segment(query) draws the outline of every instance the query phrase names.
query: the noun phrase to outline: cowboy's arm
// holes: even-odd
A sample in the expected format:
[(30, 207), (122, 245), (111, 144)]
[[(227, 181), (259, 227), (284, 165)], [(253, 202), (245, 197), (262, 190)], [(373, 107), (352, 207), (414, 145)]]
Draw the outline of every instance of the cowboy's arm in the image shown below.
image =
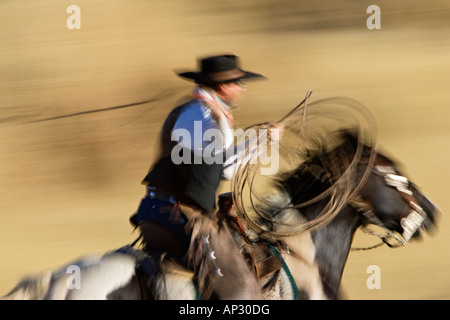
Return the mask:
[[(268, 148), (272, 149), (273, 145), (278, 143), (282, 134), (282, 127), (270, 123), (268, 126), (260, 129), (256, 135), (252, 130), (245, 131), (235, 131), (241, 133), (238, 137), (238, 141), (242, 141), (239, 144), (230, 146), (226, 151), (226, 160), (224, 164), (222, 176), (223, 179), (230, 180), (234, 177), (241, 164), (247, 164), (248, 162), (255, 163), (259, 160), (258, 157), (268, 157)], [(275, 150), (271, 150), (273, 153)]]
[[(257, 136), (247, 136), (245, 133), (244, 133), (237, 137), (237, 138), (240, 143), (230, 145), (225, 151), (225, 160), (222, 175), (222, 179), (231, 180), (234, 176), (242, 163), (246, 163), (251, 160), (255, 153), (257, 149)], [(248, 137), (248, 139), (244, 138)]]

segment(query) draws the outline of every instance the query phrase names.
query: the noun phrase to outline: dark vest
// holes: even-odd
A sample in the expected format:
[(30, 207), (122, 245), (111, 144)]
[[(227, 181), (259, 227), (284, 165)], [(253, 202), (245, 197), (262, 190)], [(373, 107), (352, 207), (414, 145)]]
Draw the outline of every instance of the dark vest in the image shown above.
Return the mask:
[(160, 190), (170, 195), (174, 196), (177, 201), (198, 206), (209, 213), (215, 206), (215, 194), (222, 175), (223, 165), (218, 163), (206, 164), (203, 160), (201, 164), (194, 163), (194, 156), (190, 150), (184, 149), (183, 152), (189, 152), (191, 156), (191, 160), (189, 164), (184, 163), (178, 164), (174, 164), (171, 158), (172, 149), (177, 145), (177, 141), (171, 141), (171, 132), (179, 116), (183, 112), (189, 112), (189, 108), (197, 106), (200, 102), (197, 100), (193, 100), (180, 106), (171, 111), (164, 123), (160, 134), (161, 152), (159, 159), (155, 162), (142, 182), (144, 184), (154, 186)]

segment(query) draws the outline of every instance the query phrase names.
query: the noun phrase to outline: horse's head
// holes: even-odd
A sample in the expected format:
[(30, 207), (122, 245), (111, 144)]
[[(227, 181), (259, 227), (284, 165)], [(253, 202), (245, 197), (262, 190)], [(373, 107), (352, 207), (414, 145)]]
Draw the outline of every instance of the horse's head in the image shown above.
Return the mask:
[(394, 162), (377, 152), (374, 165), (371, 170), (366, 181), (359, 191), (360, 201), (353, 202), (354, 206), (364, 212), (363, 220), (363, 224), (374, 223), (391, 231), (395, 231), (402, 235), (404, 241), (408, 241), (411, 237), (416, 237), (420, 235), (420, 230), (429, 230), (434, 228), (439, 210), (419, 189), (397, 170)]

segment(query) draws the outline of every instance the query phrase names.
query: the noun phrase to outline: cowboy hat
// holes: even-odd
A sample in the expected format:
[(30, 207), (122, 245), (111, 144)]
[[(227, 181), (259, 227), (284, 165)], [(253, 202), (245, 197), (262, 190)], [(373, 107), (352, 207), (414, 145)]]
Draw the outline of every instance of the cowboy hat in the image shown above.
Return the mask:
[(201, 71), (193, 71), (178, 73), (180, 77), (195, 81), (196, 83), (209, 85), (214, 84), (231, 82), (236, 80), (256, 78), (266, 78), (260, 74), (255, 73), (243, 70), (239, 67), (239, 58), (234, 55), (219, 55), (204, 58), (199, 60), (199, 63)]

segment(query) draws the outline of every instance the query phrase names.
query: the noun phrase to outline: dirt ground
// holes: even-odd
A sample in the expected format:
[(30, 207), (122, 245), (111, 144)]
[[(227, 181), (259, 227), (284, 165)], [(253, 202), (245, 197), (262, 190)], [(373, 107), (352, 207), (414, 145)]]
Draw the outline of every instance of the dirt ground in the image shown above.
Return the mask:
[[(192, 89), (192, 84), (175, 77), (174, 70), (196, 68), (196, 57), (229, 51), (240, 56), (244, 68), (267, 75), (268, 80), (249, 84), (244, 106), (234, 113), (238, 126), (246, 126), (259, 121), (276, 120), (298, 103), (309, 88), (314, 89), (312, 100), (334, 96), (347, 96), (359, 100), (371, 110), (377, 122), (381, 149), (400, 162), (404, 171), (443, 212), (437, 233), (398, 249), (383, 248), (350, 254), (344, 274), (342, 287), (344, 299), (450, 299), (449, 211), (450, 149), (450, 41), (449, 4), (442, 1), (377, 1), (381, 11), (381, 30), (369, 30), (366, 25), (368, 2), (330, 1), (312, 5), (310, 1), (236, 1), (74, 0), (81, 10), (81, 30), (69, 30), (66, 24), (68, 2), (59, 0), (19, 1), (5, 0), (0, 3), (0, 255), (0, 294), (5, 294), (25, 275), (62, 265), (84, 254), (105, 252), (131, 242), (136, 236), (127, 220), (137, 207), (145, 189), (139, 184), (148, 169), (155, 152), (154, 143), (163, 120), (171, 108)], [(147, 104), (40, 122), (35, 120), (129, 104), (150, 99)], [(381, 289), (367, 288), (368, 268), (371, 264), (381, 267)], [(359, 234), (354, 241), (356, 246), (375, 240)], [(230, 185), (224, 182), (219, 191), (227, 191)]]

